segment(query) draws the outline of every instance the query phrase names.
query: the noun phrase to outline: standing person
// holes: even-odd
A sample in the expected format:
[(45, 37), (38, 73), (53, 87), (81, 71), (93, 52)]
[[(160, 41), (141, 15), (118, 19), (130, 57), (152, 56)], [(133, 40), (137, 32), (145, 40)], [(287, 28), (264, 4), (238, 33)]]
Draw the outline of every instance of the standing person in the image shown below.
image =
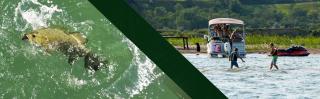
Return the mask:
[(217, 35), (217, 33), (218, 25), (214, 25), (214, 26), (211, 27), (213, 28), (210, 28), (211, 37), (216, 37)]
[(234, 64), (238, 69), (239, 67), (237, 62), (237, 58), (239, 58), (243, 61), (241, 62), (245, 62), (240, 56), (238, 52), (238, 49), (236, 48), (234, 48), (234, 51), (230, 54), (229, 59), (230, 62), (231, 60), (231, 69), (233, 69)]
[(218, 24), (217, 27), (216, 31), (217, 35), (215, 36), (220, 37), (222, 37), (222, 31), (223, 33), (222, 27), (223, 25), (222, 24)]
[(224, 48), (223, 46), (225, 52), (229, 55), (231, 54), (232, 50), (230, 46), (230, 43), (229, 42), (225, 42), (224, 44)]
[(234, 46), (232, 45), (234, 41), (235, 37), (236, 39), (236, 34), (235, 34), (237, 30), (236, 28), (230, 35), (229, 38), (230, 36), (229, 41), (231, 49), (234, 49), (232, 47)]
[(230, 30), (229, 32), (230, 28), (230, 26), (231, 25), (227, 24), (225, 26), (224, 24), (223, 31), (223, 36), (226, 37), (230, 35)]
[(270, 70), (272, 70), (273, 66), (278, 70), (279, 69), (277, 65), (276, 64), (278, 56), (277, 53), (277, 49), (272, 42), (271, 44), (270, 42), (270, 48), (272, 49), (270, 53), (270, 54), (272, 57), (272, 61), (270, 66)]
[(213, 36), (209, 42), (208, 41), (207, 48), (207, 52), (210, 56), (211, 57), (214, 51), (215, 47), (214, 42), (215, 44), (215, 40)]
[(211, 37), (215, 37), (216, 35), (217, 34), (215, 29), (210, 29)]
[(196, 43), (196, 48), (197, 54), (195, 55), (199, 55), (201, 48), (199, 43)]

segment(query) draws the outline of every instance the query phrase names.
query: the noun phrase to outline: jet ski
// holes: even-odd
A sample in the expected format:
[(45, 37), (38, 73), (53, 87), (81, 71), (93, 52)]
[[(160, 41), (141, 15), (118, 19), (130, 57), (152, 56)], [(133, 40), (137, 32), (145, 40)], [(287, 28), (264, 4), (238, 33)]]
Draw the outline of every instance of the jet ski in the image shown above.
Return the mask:
[(280, 56), (308, 56), (310, 53), (307, 51), (308, 50), (301, 46), (293, 46), (287, 49), (278, 49), (277, 51), (277, 55)]

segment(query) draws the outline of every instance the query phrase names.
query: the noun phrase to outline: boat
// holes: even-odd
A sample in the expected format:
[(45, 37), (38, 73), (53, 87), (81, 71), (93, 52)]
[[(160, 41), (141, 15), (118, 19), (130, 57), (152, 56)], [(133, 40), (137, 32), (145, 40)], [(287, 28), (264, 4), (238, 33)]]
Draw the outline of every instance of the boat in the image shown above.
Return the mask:
[(243, 21), (238, 19), (230, 18), (217, 18), (209, 20), (208, 25), (208, 35), (204, 35), (207, 40), (207, 53), (212, 57), (228, 57), (231, 53), (234, 48), (237, 48), (239, 53), (240, 57), (245, 57), (246, 53), (245, 46), (245, 26)]
[(301, 46), (293, 46), (287, 49), (278, 49), (277, 51), (277, 55), (280, 56), (308, 56), (310, 53), (307, 51), (308, 50)]

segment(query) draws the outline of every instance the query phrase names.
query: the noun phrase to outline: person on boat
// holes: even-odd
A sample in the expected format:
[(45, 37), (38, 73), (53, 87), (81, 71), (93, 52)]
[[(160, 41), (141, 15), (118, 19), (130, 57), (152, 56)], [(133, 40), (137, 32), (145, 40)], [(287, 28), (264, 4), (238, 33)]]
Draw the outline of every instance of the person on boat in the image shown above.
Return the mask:
[(229, 38), (229, 43), (232, 50), (232, 45), (235, 38), (236, 38), (236, 34), (235, 34), (237, 30), (236, 28), (230, 35)]
[(234, 51), (230, 54), (229, 59), (230, 62), (231, 60), (231, 68), (232, 70), (234, 65), (235, 66), (238, 68), (239, 68), (237, 61), (237, 58), (239, 58), (243, 61), (241, 62), (245, 62), (240, 56), (238, 52), (238, 48), (234, 48)]
[(212, 37), (207, 45), (207, 50), (208, 54), (212, 54), (214, 51), (215, 47), (214, 42), (215, 44), (215, 40), (214, 37)]
[(209, 30), (211, 36), (214, 36), (216, 34), (214, 30), (214, 26), (211, 26)]
[(272, 42), (271, 44), (270, 42), (270, 46), (271, 50), (270, 54), (272, 57), (271, 65), (270, 66), (270, 70), (272, 70), (273, 66), (278, 70), (279, 69), (277, 65), (276, 64), (278, 56), (277, 53), (277, 49)]
[(211, 27), (213, 28), (210, 29), (210, 31), (212, 37), (216, 37), (218, 32), (217, 33), (218, 25), (215, 25)]
[(224, 48), (223, 46), (225, 52), (228, 54), (226, 55), (230, 55), (232, 50), (230, 46), (230, 43), (229, 42), (225, 42), (224, 44)]
[(215, 36), (222, 37), (223, 32), (222, 27), (223, 25), (222, 24), (218, 24), (216, 28), (216, 31), (217, 35)]
[(216, 33), (214, 29), (210, 29), (211, 36), (214, 37), (215, 37), (217, 33)]
[(231, 25), (227, 24), (225, 26), (224, 24), (223, 31), (223, 36), (226, 37), (230, 35), (230, 30), (229, 32), (230, 28), (230, 26)]

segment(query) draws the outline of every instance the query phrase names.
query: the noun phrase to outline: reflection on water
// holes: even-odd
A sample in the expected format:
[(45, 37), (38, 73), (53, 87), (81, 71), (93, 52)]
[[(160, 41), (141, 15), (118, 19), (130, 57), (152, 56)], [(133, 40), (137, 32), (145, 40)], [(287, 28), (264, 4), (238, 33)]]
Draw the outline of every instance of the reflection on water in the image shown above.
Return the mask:
[(239, 65), (241, 69), (238, 71), (230, 71), (230, 62), (225, 58), (210, 58), (205, 54), (198, 55), (190, 54), (184, 54), (185, 57), (193, 64), (216, 86), (228, 97), (232, 99), (235, 98), (251, 99), (252, 98), (282, 98), (280, 99), (289, 98), (320, 98), (318, 94), (320, 91), (320, 67), (319, 63), (320, 55), (311, 55), (307, 57), (278, 57), (278, 64), (280, 70), (276, 71), (270, 71), (269, 66), (271, 61), (271, 57), (263, 54), (248, 54), (246, 59), (244, 57), (245, 63), (238, 61)]

